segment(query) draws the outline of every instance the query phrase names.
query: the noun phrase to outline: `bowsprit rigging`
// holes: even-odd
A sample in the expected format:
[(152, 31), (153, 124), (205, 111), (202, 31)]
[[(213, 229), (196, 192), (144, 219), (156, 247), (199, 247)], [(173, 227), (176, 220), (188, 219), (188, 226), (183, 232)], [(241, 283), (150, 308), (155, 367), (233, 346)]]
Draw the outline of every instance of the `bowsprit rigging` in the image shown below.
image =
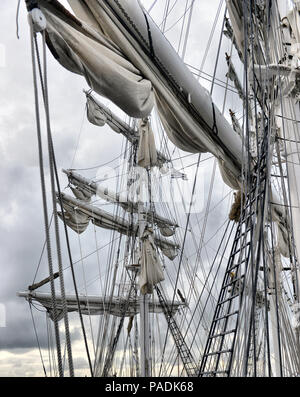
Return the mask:
[[(26, 0), (31, 29), (37, 124), (49, 275), (18, 295), (43, 308), (54, 327), (59, 377), (66, 373), (60, 341), (65, 339), (69, 376), (75, 376), (69, 325), (70, 319), (79, 322), (85, 345), (85, 352), (91, 376), (149, 376), (227, 377), (300, 376), (300, 289), (299, 257), (300, 247), (300, 190), (299, 77), (300, 1), (290, 3), (283, 0), (220, 1), (209, 42), (210, 47), (223, 6), (224, 15), (213, 75), (203, 71), (208, 48), (200, 70), (185, 62), (197, 0), (166, 4), (161, 30), (140, 2), (133, 0), (69, 1), (71, 12), (55, 0)], [(75, 169), (63, 170), (73, 196), (61, 191), (57, 173), (48, 102), (46, 45), (62, 67), (85, 78), (90, 88), (85, 91), (87, 120), (95, 126), (112, 130), (123, 138), (122, 161), (112, 169), (88, 176), (77, 173)], [(52, 201), (58, 272), (54, 272), (48, 214), (39, 109), (38, 84), (41, 90), (46, 114)], [(58, 218), (63, 221), (74, 292), (66, 293), (64, 286), (66, 268), (63, 268)], [(88, 293), (86, 259), (98, 265), (98, 275), (91, 280), (96, 293)], [(192, 212), (198, 186), (203, 177), (204, 210)], [(179, 42), (176, 46), (180, 58), (165, 36), (181, 22)], [(189, 69), (212, 77), (210, 94), (195, 78)], [(82, 263), (84, 294), (79, 293), (74, 264)], [(82, 243), (95, 239), (96, 251), (83, 256)], [(71, 251), (74, 236), (78, 237), (80, 260), (73, 262)], [(109, 100), (126, 114), (126, 120), (102, 101), (97, 94)], [(37, 38), (38, 32), (43, 37), (43, 72)], [(224, 90), (223, 111), (218, 111), (218, 90)], [(198, 162), (187, 165), (187, 154), (180, 151), (198, 155)], [(168, 22), (176, 10), (182, 12), (176, 23)], [(214, 156), (212, 167), (206, 166), (207, 156)], [(50, 284), (50, 293), (39, 291)], [(98, 233), (105, 244), (99, 248)], [(230, 189), (234, 190), (234, 203), (228, 201), (232, 196)], [(191, 177), (192, 189), (185, 191)], [(54, 289), (59, 280), (60, 294)], [(219, 69), (224, 73), (221, 79), (217, 77)], [(214, 195), (222, 198), (215, 204)], [(65, 327), (58, 327), (63, 318)], [(199, 177), (202, 166), (206, 172)], [(83, 316), (90, 321), (88, 328)], [(94, 168), (80, 168), (92, 172)], [(149, 11), (155, 11), (154, 2)]]

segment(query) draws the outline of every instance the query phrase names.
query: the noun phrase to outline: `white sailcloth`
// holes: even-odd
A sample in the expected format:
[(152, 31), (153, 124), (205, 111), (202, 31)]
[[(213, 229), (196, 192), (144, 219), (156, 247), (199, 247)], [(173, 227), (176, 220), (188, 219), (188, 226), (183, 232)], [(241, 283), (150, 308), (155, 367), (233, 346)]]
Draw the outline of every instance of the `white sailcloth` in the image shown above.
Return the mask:
[[(93, 195), (96, 195), (109, 202), (119, 204), (125, 211), (138, 213), (138, 203), (128, 200), (128, 194), (124, 193), (117, 193), (105, 187), (101, 186), (101, 184), (86, 178), (71, 170), (64, 170), (68, 177), (69, 181), (69, 185), (76, 198), (88, 202)], [(177, 227), (178, 227), (177, 223), (159, 215), (156, 211), (152, 210), (147, 211), (145, 207), (143, 211), (146, 215), (148, 220), (153, 221), (159, 228), (162, 235), (166, 237), (170, 237), (174, 235)], [(80, 192), (83, 191), (84, 195)]]
[[(53, 46), (60, 47), (60, 53), (64, 52), (59, 61), (63, 64), (64, 59), (70, 57), (71, 50), (84, 66), (78, 71), (85, 76), (89, 84), (95, 91), (108, 98), (128, 114), (137, 118), (143, 118), (150, 114), (155, 96), (158, 113), (170, 140), (181, 149), (192, 153), (209, 152), (225, 163), (226, 167), (222, 173), (232, 172), (229, 178), (234, 186), (238, 190), (242, 155), (242, 145), (240, 137), (235, 134), (230, 125), (213, 103), (209, 93), (198, 83), (171, 46), (150, 18), (147, 16), (152, 38), (150, 44), (145, 12), (136, 0), (118, 1), (85, 1), (84, 5), (76, 0), (70, 1), (70, 5), (81, 20), (77, 22), (63, 15), (46, 1), (40, 0), (42, 10), (46, 10), (46, 16), (49, 21), (49, 36), (53, 38)], [(120, 22), (120, 18), (124, 20), (126, 27)], [(159, 60), (160, 69), (154, 60)], [(60, 45), (63, 37), (64, 46)], [(151, 47), (154, 53), (151, 57)], [(55, 10), (56, 16), (51, 15)]]
[[(106, 124), (108, 120), (107, 116), (103, 110), (89, 97), (88, 96), (87, 103), (87, 117), (90, 123), (95, 125), (98, 126), (102, 127)], [(120, 133), (119, 132), (118, 129), (116, 132)]]
[(90, 222), (90, 217), (86, 214), (80, 211), (76, 211), (72, 206), (65, 202), (63, 206), (64, 206), (64, 217), (61, 212), (58, 212), (58, 216), (63, 220), (64, 219), (67, 225), (74, 231), (79, 234), (83, 233), (87, 228)]
[[(80, 226), (83, 221), (85, 227), (84, 231), (87, 227), (90, 220), (97, 226), (103, 228), (111, 230), (115, 230), (122, 234), (136, 236), (138, 229), (138, 225), (129, 223), (128, 221), (118, 216), (114, 216), (94, 206), (63, 193), (61, 197), (63, 205), (66, 222), (75, 232), (80, 233), (82, 228)], [(160, 236), (156, 233), (154, 233), (154, 239), (155, 243), (161, 250), (163, 254), (172, 260), (177, 256), (179, 245), (174, 242)], [(79, 223), (77, 226), (77, 219)]]
[(152, 236), (152, 232), (150, 229), (146, 229), (143, 234), (142, 238), (141, 261), (141, 267), (140, 272), (139, 281), (141, 292), (144, 295), (153, 293), (153, 286), (164, 280), (164, 276), (162, 266), (159, 257), (157, 253), (155, 244)]
[(148, 119), (146, 117), (140, 121), (139, 126), (139, 143), (137, 155), (137, 163), (139, 167), (147, 168), (152, 167), (157, 165), (157, 151), (156, 151), (154, 135), (152, 130)]
[(94, 125), (102, 127), (106, 124), (110, 125), (109, 126), (114, 132), (123, 134), (129, 141), (133, 143), (133, 142), (138, 140), (138, 136), (137, 131), (132, 128), (117, 116), (111, 112), (111, 110), (98, 101), (88, 92), (86, 92), (87, 100), (87, 117), (90, 123), (94, 124)]
[(154, 96), (151, 82), (143, 77), (140, 72), (131, 62), (126, 59), (116, 45), (99, 31), (96, 32), (81, 22), (76, 23), (72, 18), (67, 19), (60, 17), (51, 12), (51, 4), (48, 9), (41, 7), (47, 20), (48, 45), (54, 55), (57, 59), (64, 67), (73, 72), (84, 76), (90, 87), (98, 93), (108, 98), (128, 114), (133, 117), (139, 118), (147, 116), (152, 110), (154, 103)]

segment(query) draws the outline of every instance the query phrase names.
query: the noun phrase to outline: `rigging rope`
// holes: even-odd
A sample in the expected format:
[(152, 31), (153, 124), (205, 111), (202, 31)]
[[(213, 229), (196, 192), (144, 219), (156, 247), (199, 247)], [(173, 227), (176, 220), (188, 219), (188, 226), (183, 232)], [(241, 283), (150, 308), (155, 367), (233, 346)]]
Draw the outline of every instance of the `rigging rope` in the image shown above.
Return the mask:
[(45, 366), (44, 361), (41, 350), (41, 348), (38, 336), (35, 322), (32, 310), (31, 303), (29, 300), (29, 306), (32, 320), (34, 329), (35, 335), (37, 342), (39, 353), (42, 364), (43, 369), (45, 377), (47, 377), (47, 374)]
[(154, 0), (154, 1), (150, 7), (147, 12), (148, 12), (149, 15), (151, 11), (157, 2), (159, 0)]
[(19, 16), (20, 4), (21, 0), (18, 0), (16, 15), (16, 35), (19, 40)]
[(70, 169), (73, 169), (73, 164), (75, 160), (77, 153), (81, 136), (85, 119), (85, 115), (87, 110), (87, 104), (86, 102), (84, 109), (83, 116), (80, 129), (78, 134), (77, 141), (73, 157), (71, 163)]
[[(46, 115), (48, 142), (48, 146), (50, 167), (53, 205), (54, 213), (56, 212), (56, 205), (54, 179), (55, 179), (58, 192), (60, 206), (63, 220), (66, 239), (73, 281), (81, 324), (87, 353), (91, 376), (93, 376), (93, 374), (86, 336), (81, 311), (73, 266), (67, 228), (65, 220), (63, 206), (61, 196), (61, 192), (57, 169), (50, 125), (50, 120), (48, 100), (47, 79), (46, 56), (46, 48), (45, 31), (43, 37), (44, 63), (44, 80), (42, 74), (40, 60), (37, 42), (35, 33), (34, 39), (35, 43), (41, 82), (41, 86), (43, 94)], [(58, 228), (58, 219), (56, 225), (56, 236), (58, 260), (59, 266), (61, 288), (66, 334), (66, 340), (68, 351), (69, 366), (70, 376), (74, 376), (73, 362), (71, 348), (71, 342), (69, 334), (69, 329), (67, 317), (67, 309), (65, 297), (63, 277), (63, 271), (61, 258)], [(62, 377), (63, 373), (60, 345), (59, 347), (58, 353), (59, 361), (59, 370)], [(53, 312), (54, 321), (57, 322), (56, 303), (55, 304)], [(53, 269), (50, 275), (50, 283), (54, 287), (53, 278)], [(37, 84), (37, 78), (35, 72), (35, 87)], [(55, 291), (51, 293), (55, 298)], [(33, 27), (32, 29), (32, 38), (33, 36)], [(34, 64), (34, 71), (35, 69), (35, 62)], [(51, 291), (53, 288), (51, 285)]]
[[(195, 0), (192, 0), (192, 1), (191, 5), (187, 8), (183, 15), (173, 24), (166, 30), (165, 29), (165, 25), (164, 23), (164, 28), (163, 30), (164, 34), (165, 34), (170, 31), (173, 27), (175, 27), (180, 20), (185, 17), (186, 13), (193, 7)], [(167, 16), (169, 15), (168, 13)]]
[(37, 133), (38, 145), (39, 161), (40, 175), (42, 195), (43, 205), (44, 223), (47, 246), (48, 265), (50, 278), (51, 295), (51, 299), (53, 311), (53, 317), (55, 333), (55, 337), (57, 350), (58, 368), (60, 377), (63, 377), (63, 372), (61, 351), (60, 338), (57, 316), (57, 307), (55, 299), (55, 288), (53, 276), (53, 271), (52, 254), (49, 227), (47, 203), (46, 193), (46, 189), (43, 158), (42, 141), (40, 117), (39, 106), (38, 94), (37, 79), (36, 64), (35, 53), (35, 43), (34, 39), (36, 34), (34, 31), (32, 19), (29, 19), (30, 27), (31, 50), (32, 60), (33, 79), (34, 85), (35, 107), (36, 119)]
[(181, 57), (183, 61), (184, 60), (186, 53), (188, 39), (190, 31), (191, 23), (193, 14), (194, 0), (192, 0), (192, 2), (190, 8), (189, 18), (187, 27), (186, 31), (186, 35), (183, 47), (182, 53)]
[[(171, 312), (173, 309), (178, 282), (180, 272), (181, 268), (184, 250), (187, 235), (188, 227), (190, 220), (191, 210), (193, 202), (196, 187), (197, 177), (199, 169), (199, 166), (201, 158), (201, 152), (198, 157), (198, 161), (194, 179), (193, 187), (191, 196), (185, 229), (183, 240), (177, 273), (172, 300), (171, 308)], [(212, 95), (214, 86), (214, 82), (216, 74), (220, 53), (223, 36), (223, 32), (225, 24), (225, 20), (227, 11), (227, 7), (225, 7), (225, 11), (223, 21), (219, 42), (216, 60), (215, 65), (211, 90), (210, 94)], [(167, 342), (168, 330), (167, 328), (167, 332), (165, 340), (163, 352), (165, 351)], [(161, 365), (159, 373), (161, 375), (162, 363)], [(192, 2), (191, 6), (194, 4)], [(215, 26), (213, 29), (214, 30)], [(162, 361), (163, 363), (163, 358)]]
[[(43, 255), (44, 255), (44, 253), (47, 243), (46, 238), (43, 244), (42, 250), (39, 258), (38, 263), (33, 280), (31, 284), (32, 285), (34, 284), (37, 276), (38, 270), (39, 270)], [(52, 213), (49, 224), (49, 230), (50, 228), (52, 223), (53, 217), (53, 213)]]
[[(43, 52), (44, 56), (43, 60), (44, 64), (44, 101), (46, 117), (47, 133), (48, 148), (49, 162), (50, 176), (52, 200), (53, 212), (54, 225), (55, 229), (56, 245), (58, 264), (62, 303), (63, 314), (65, 327), (65, 331), (66, 343), (68, 354), (68, 360), (70, 376), (73, 377), (74, 375), (74, 370), (69, 325), (67, 306), (65, 292), (61, 248), (59, 230), (58, 217), (56, 203), (55, 181), (54, 170), (53, 157), (54, 159), (54, 153), (52, 141), (52, 135), (50, 123), (49, 104), (48, 92), (47, 71), (46, 44), (45, 30), (43, 33)], [(38, 54), (38, 47), (36, 41), (36, 50)], [(42, 80), (42, 75), (40, 77)]]

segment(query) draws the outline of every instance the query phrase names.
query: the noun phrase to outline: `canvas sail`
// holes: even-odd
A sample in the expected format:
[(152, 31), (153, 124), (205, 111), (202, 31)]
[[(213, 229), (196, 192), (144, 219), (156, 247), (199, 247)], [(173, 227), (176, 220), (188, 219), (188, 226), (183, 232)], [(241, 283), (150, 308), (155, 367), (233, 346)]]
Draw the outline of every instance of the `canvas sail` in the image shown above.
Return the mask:
[[(70, 196), (66, 194), (61, 194), (61, 197), (64, 209), (66, 222), (75, 232), (80, 233), (80, 228), (79, 231), (76, 222), (78, 218), (74, 216), (72, 218), (69, 214), (71, 209), (71, 216), (75, 213), (80, 215), (79, 216), (80, 221), (85, 215), (85, 219), (93, 222), (96, 226), (111, 230), (115, 230), (122, 234), (136, 236), (138, 229), (138, 225), (136, 224), (131, 225), (128, 221), (118, 216), (114, 216), (92, 205), (86, 203)], [(178, 253), (179, 245), (172, 241), (162, 237), (155, 233), (154, 234), (154, 240), (156, 245), (161, 249), (162, 253), (172, 260), (176, 257)], [(67, 222), (70, 217), (73, 222)]]
[[(80, 64), (79, 73), (83, 74), (82, 62), (89, 66), (84, 68), (85, 76), (90, 86), (98, 93), (110, 99), (129, 115), (139, 118), (149, 115), (152, 109), (154, 98), (161, 121), (170, 140), (182, 150), (194, 153), (201, 152), (210, 152), (220, 160), (219, 165), (223, 167), (222, 174), (228, 175), (225, 182), (229, 183), (232, 188), (238, 189), (242, 151), (241, 139), (233, 132), (232, 128), (214, 104), (209, 94), (196, 80), (154, 23), (147, 15), (136, 0), (116, 2), (110, 1), (71, 1), (70, 5), (81, 20), (68, 17), (57, 8), (57, 2), (40, 0), (40, 6), (47, 16), (49, 36), (53, 38), (52, 44), (61, 56), (57, 59), (66, 67), (64, 60), (70, 58), (70, 54), (76, 58), (76, 65)], [(153, 40), (149, 42), (148, 22)], [(106, 65), (102, 65), (103, 57), (109, 58)], [(131, 81), (120, 81), (121, 74)], [(125, 21), (124, 12), (127, 16), (127, 22), (121, 23), (120, 18)], [(144, 94), (139, 95), (140, 91), (135, 87), (138, 86)], [(132, 31), (134, 25), (138, 31)], [(175, 82), (180, 81), (180, 86)], [(122, 53), (123, 60), (120, 59)], [(117, 73), (122, 69), (122, 73)]]
[[(138, 128), (131, 127), (131, 126), (122, 120), (108, 108), (104, 105), (89, 92), (87, 90), (86, 94), (87, 98), (87, 117), (89, 122), (97, 126), (102, 127), (106, 124), (115, 132), (124, 136), (127, 140), (133, 144), (138, 144), (140, 138), (140, 134)], [(161, 167), (164, 164), (170, 162), (170, 159), (163, 154), (157, 150), (156, 154), (157, 158), (157, 165)]]

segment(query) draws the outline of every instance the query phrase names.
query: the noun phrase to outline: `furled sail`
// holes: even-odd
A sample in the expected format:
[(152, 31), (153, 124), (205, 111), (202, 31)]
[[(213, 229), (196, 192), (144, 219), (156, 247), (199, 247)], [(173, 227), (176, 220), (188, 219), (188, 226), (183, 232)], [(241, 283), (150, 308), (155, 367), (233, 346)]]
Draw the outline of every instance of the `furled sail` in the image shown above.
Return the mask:
[(157, 165), (157, 153), (155, 143), (154, 135), (152, 130), (148, 119), (146, 118), (139, 121), (139, 143), (137, 155), (137, 162), (138, 166), (145, 168), (152, 167)]
[(138, 142), (138, 131), (131, 127), (117, 116), (111, 112), (111, 110), (98, 101), (89, 91), (86, 91), (87, 103), (87, 117), (90, 123), (102, 127), (106, 124), (114, 131), (117, 133), (124, 135), (129, 142), (134, 143)]
[(146, 229), (143, 234), (141, 241), (142, 241), (141, 258), (141, 265), (139, 281), (140, 287), (142, 294), (153, 294), (153, 286), (164, 280), (164, 276), (161, 263), (156, 249), (151, 229)]
[(65, 211), (64, 214), (64, 218), (61, 212), (58, 212), (58, 216), (62, 219), (64, 219), (66, 223), (71, 229), (75, 231), (79, 234), (83, 233), (87, 228), (90, 222), (90, 218), (87, 214), (80, 212), (76, 211), (72, 206), (65, 202), (64, 207)]
[[(77, 220), (74, 216), (71, 223), (68, 222), (69, 212), (71, 208), (72, 213), (77, 213), (81, 216), (85, 215), (87, 219), (91, 220), (96, 226), (111, 230), (115, 230), (122, 234), (127, 235), (136, 236), (138, 231), (138, 225), (136, 224), (131, 225), (128, 221), (118, 216), (114, 216), (94, 206), (81, 201), (66, 194), (60, 194), (65, 212), (65, 217), (67, 225), (73, 229), (74, 231), (78, 233), (78, 229), (76, 223), (73, 227), (73, 222)], [(172, 260), (177, 256), (179, 245), (171, 241), (161, 237), (154, 232), (154, 240), (156, 245), (161, 249), (162, 253)]]
[[(140, 313), (140, 305), (138, 299), (130, 299), (130, 301), (121, 297), (105, 298), (97, 296), (83, 296), (79, 295), (79, 300), (81, 312), (86, 315), (101, 315), (107, 313), (119, 317), (130, 317)], [(50, 293), (31, 292), (25, 291), (27, 292), (19, 292), (18, 296), (23, 297), (29, 300), (38, 302), (46, 308), (51, 318), (53, 313), (51, 295)], [(67, 295), (66, 298), (67, 308), (68, 312), (73, 312), (78, 311), (78, 303), (75, 295)], [(162, 313), (163, 309), (160, 302), (150, 301), (149, 304), (149, 312), (154, 313)], [(57, 294), (56, 301), (59, 321), (63, 318), (63, 305), (61, 296)], [(174, 303), (166, 301), (167, 305), (172, 309), (172, 313), (175, 314), (181, 306), (185, 306), (184, 303), (175, 301)], [(126, 309), (124, 314), (124, 305)]]
[[(224, 182), (233, 189), (239, 190), (241, 186), (240, 178), (242, 157), (242, 141), (216, 107), (207, 91), (199, 84), (156, 25), (137, 0), (107, 0), (83, 1), (73, 0), (69, 2), (75, 14), (80, 20), (71, 15), (55, 0), (39, 0), (39, 5), (45, 13), (48, 23), (48, 33), (51, 40), (51, 34), (62, 64), (67, 59), (77, 66), (77, 72), (82, 74), (83, 70), (78, 59), (85, 60), (89, 67), (84, 69), (86, 78), (95, 91), (107, 97), (128, 114), (143, 118), (149, 114), (153, 105), (149, 92), (154, 93), (157, 109), (166, 132), (173, 143), (183, 150), (190, 152), (210, 152), (217, 158)], [(243, 48), (243, 38), (241, 26), (242, 10), (239, 2), (235, 0), (228, 0), (227, 5), (238, 47)], [(139, 101), (140, 97), (132, 87), (120, 84), (119, 75), (114, 76), (116, 66), (116, 72), (125, 71), (124, 76), (132, 78), (135, 84), (140, 83), (149, 95), (145, 101)], [(116, 64), (100, 64), (109, 55)], [(90, 72), (92, 67), (92, 72), (88, 77), (86, 71)], [(66, 68), (71, 69), (67, 63)]]
[(100, 30), (96, 32), (82, 22), (76, 21), (72, 18), (67, 18), (52, 12), (51, 4), (56, 2), (50, 2), (49, 7), (43, 8), (47, 21), (47, 39), (48, 45), (56, 59), (66, 68), (70, 71), (84, 76), (90, 87), (100, 94), (111, 99), (117, 105), (132, 117), (145, 117), (151, 112), (154, 102), (154, 97), (151, 82), (144, 78), (136, 67), (124, 57), (119, 48), (108, 38), (103, 35)]
[[(123, 121), (108, 108), (104, 105), (97, 99), (88, 91), (86, 91), (87, 101), (87, 117), (89, 121), (93, 124), (101, 127), (107, 124), (114, 131), (123, 135), (127, 140), (133, 144), (139, 144), (140, 134), (139, 129), (131, 127)], [(161, 166), (165, 163), (170, 162), (170, 159), (167, 158), (159, 151), (156, 152), (157, 160), (157, 165)]]
[[(105, 187), (101, 187), (101, 183), (97, 183), (87, 178), (86, 178), (71, 170), (63, 170), (68, 177), (69, 182), (69, 186), (72, 190), (76, 197), (80, 199), (79, 194), (75, 191), (88, 191), (91, 196), (96, 195), (109, 202), (118, 204), (126, 211), (131, 212), (138, 213), (138, 203), (132, 201), (128, 199), (127, 195), (116, 193), (112, 191)], [(178, 227), (177, 223), (159, 215), (158, 213), (152, 210), (148, 210), (144, 209), (143, 212), (146, 213), (147, 220), (155, 223), (159, 228), (162, 235), (166, 237), (174, 236), (177, 226)], [(90, 200), (86, 200), (87, 202)]]
[[(238, 189), (242, 155), (242, 145), (240, 137), (236, 136), (230, 125), (213, 103), (209, 93), (200, 85), (155, 24), (136, 0), (104, 1), (70, 1), (70, 5), (79, 19), (69, 16), (57, 6), (57, 1), (40, 0), (39, 3), (47, 18), (49, 25), (47, 29), (52, 43), (60, 57), (59, 61), (63, 64), (63, 59), (75, 57), (78, 66), (78, 57), (86, 63), (87, 68), (77, 68), (80, 73), (84, 72), (89, 83), (95, 91), (110, 99), (129, 115), (140, 118), (147, 116), (152, 108), (151, 98), (154, 93), (158, 112), (169, 139), (182, 150), (194, 153), (201, 152), (210, 152), (218, 158), (223, 174), (227, 174), (226, 183), (230, 182), (231, 187)], [(121, 69), (130, 82), (121, 83), (118, 73)], [(117, 65), (111, 65), (111, 58)], [(133, 88), (129, 83), (134, 80)], [(144, 95), (140, 94), (144, 88)], [(116, 78), (113, 77), (116, 69)], [(108, 82), (112, 82), (110, 87)]]

